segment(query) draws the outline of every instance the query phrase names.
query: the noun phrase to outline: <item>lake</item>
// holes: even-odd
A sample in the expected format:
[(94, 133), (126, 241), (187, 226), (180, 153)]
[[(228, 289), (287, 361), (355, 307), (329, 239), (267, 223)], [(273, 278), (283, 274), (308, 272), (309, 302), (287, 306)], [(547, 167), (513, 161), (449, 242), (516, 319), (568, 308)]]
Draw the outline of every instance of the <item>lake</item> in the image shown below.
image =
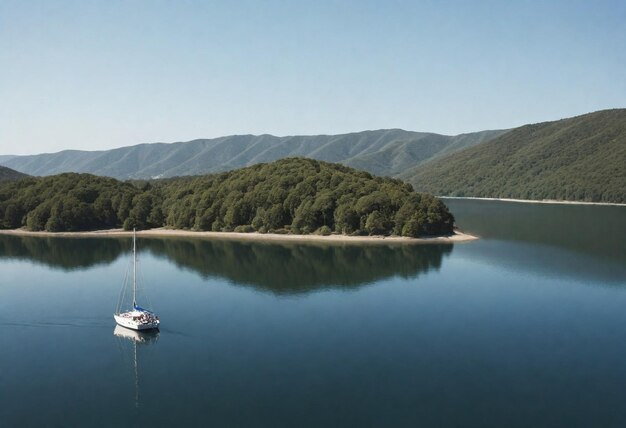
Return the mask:
[(0, 426), (13, 427), (134, 426), (341, 427), (481, 427), (626, 426), (626, 252), (626, 207), (528, 204), (490, 201), (446, 200), (462, 230), (479, 235), (481, 240), (453, 245), (340, 245), (256, 243), (191, 239), (138, 239), (141, 280), (146, 289), (139, 303), (152, 302), (163, 323), (159, 335), (139, 336), (117, 331), (112, 317), (131, 256), (129, 238), (43, 238), (0, 236)]

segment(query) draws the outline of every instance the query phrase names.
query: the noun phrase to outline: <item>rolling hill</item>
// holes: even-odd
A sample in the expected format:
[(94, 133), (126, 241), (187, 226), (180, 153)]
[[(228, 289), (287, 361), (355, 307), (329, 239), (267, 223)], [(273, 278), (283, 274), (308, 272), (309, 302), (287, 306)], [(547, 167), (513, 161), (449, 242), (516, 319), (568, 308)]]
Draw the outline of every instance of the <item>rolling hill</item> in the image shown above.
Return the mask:
[(270, 135), (239, 135), (168, 144), (164, 143), (143, 144), (104, 151), (86, 151), (68, 150), (56, 153), (22, 156), (0, 155), (0, 164), (27, 174), (47, 176), (67, 172), (88, 173), (120, 179), (147, 179), (215, 173), (291, 157), (303, 157), (346, 165), (378, 175), (400, 178), (413, 184), (417, 190), (444, 196), (498, 197), (528, 199), (551, 199), (602, 202), (626, 202), (626, 108), (600, 111), (562, 120), (527, 125), (510, 130), (485, 131), (451, 136), (394, 129), (370, 131), (337, 135), (297, 136), (278, 137)]
[(34, 177), (0, 184), (0, 228), (26, 227), (33, 231), (44, 230), (52, 232), (92, 230), (123, 226), (126, 230), (168, 226), (177, 229), (249, 232), (255, 231), (304, 234), (315, 233), (327, 235), (334, 231), (342, 234), (396, 235), (415, 237), (426, 235), (447, 235), (453, 232), (454, 218), (440, 200), (430, 195), (416, 193), (410, 185), (399, 180), (381, 177), (340, 165), (303, 158), (289, 158), (221, 173), (135, 183), (87, 174), (67, 173), (43, 177)]
[(29, 175), (14, 170), (6, 167), (0, 166), (0, 182), (7, 181), (11, 181), (16, 180), (27, 177)]
[(417, 190), (444, 196), (460, 196), (533, 199), (537, 200), (546, 199), (626, 203), (626, 108), (600, 111), (562, 120), (523, 126), (512, 130), (494, 139), (436, 159), (429, 163), (402, 173), (400, 177), (412, 183)]
[(377, 175), (394, 176), (407, 169), (452, 152), (481, 143), (502, 134), (505, 131), (487, 131), (451, 136), (392, 129), (333, 135), (275, 137), (270, 135), (240, 135), (168, 144), (162, 143), (143, 144), (104, 151), (86, 151), (68, 150), (56, 153), (21, 156), (0, 156), (0, 164), (28, 174), (45, 176), (68, 172), (88, 173), (121, 179), (167, 177), (202, 174), (229, 170), (284, 158), (297, 156), (338, 163), (364, 170)]

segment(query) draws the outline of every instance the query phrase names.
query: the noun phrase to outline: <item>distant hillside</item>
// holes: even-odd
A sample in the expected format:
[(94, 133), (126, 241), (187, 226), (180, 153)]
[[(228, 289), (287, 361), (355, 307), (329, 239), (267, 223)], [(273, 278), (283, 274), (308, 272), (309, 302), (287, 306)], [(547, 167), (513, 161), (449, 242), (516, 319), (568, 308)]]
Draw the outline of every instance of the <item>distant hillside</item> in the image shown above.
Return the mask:
[(417, 190), (444, 196), (500, 197), (530, 199), (550, 199), (607, 202), (626, 202), (626, 109), (615, 109), (597, 112), (558, 121), (522, 126), (489, 141), (440, 158), (420, 167), (405, 172), (400, 176), (413, 184)]
[(68, 173), (45, 177), (35, 177), (0, 184), (0, 228), (26, 227), (31, 230), (64, 231), (90, 230), (124, 226), (125, 230), (167, 226), (178, 229), (225, 231), (329, 234), (334, 231), (345, 234), (396, 235), (411, 236), (451, 234), (453, 230), (453, 217), (441, 201), (429, 195), (416, 193), (409, 184), (390, 178), (375, 177), (366, 172), (339, 165), (302, 158), (291, 158), (217, 174), (161, 180), (136, 185), (111, 178), (84, 174)]
[(0, 166), (0, 182), (17, 180), (21, 178), (27, 177), (28, 175), (14, 170), (6, 167)]
[(487, 131), (451, 136), (391, 129), (336, 135), (274, 137), (270, 135), (241, 135), (169, 144), (160, 143), (144, 144), (104, 151), (83, 151), (69, 150), (56, 153), (24, 156), (10, 156), (0, 157), (0, 164), (31, 175), (45, 176), (68, 172), (88, 173), (121, 179), (167, 177), (202, 174), (225, 171), (288, 157), (306, 157), (324, 161), (340, 163), (378, 175), (394, 176), (410, 168), (454, 151), (480, 143), (500, 135), (505, 131)]

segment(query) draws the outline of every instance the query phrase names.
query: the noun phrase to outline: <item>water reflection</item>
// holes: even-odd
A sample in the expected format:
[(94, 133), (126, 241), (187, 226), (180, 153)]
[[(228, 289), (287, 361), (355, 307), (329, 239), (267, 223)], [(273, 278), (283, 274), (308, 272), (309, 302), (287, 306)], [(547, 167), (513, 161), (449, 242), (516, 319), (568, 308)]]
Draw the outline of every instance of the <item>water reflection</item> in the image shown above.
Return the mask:
[(623, 285), (626, 277), (626, 207), (614, 206), (515, 203), (511, 202), (472, 200), (446, 200), (460, 227), (481, 237), (471, 248), (462, 248), (457, 255), (478, 260), (482, 263), (503, 266), (521, 272), (532, 272), (543, 276), (566, 277), (587, 282), (600, 281), (605, 284)]
[[(391, 245), (387, 246), (341, 245), (258, 243), (220, 240), (165, 238), (139, 238), (138, 251), (169, 260), (180, 267), (194, 271), (204, 277), (221, 277), (238, 284), (243, 284), (279, 294), (306, 292), (325, 287), (355, 287), (393, 276), (414, 278), (423, 273), (440, 269), (443, 259), (451, 254), (453, 245)], [(98, 264), (111, 263), (130, 249), (128, 239), (110, 238), (50, 238), (7, 236), (0, 236), (0, 257), (33, 261), (64, 270), (86, 268)]]
[(122, 252), (130, 250), (129, 240), (110, 238), (105, 239), (95, 238), (40, 237), (3, 235), (0, 239), (0, 257), (9, 259), (22, 260), (38, 263), (68, 271), (87, 268), (97, 265), (109, 264), (116, 260)]
[(157, 342), (160, 334), (159, 330), (154, 329), (145, 331), (137, 331), (125, 328), (117, 324), (113, 332), (115, 336), (126, 340), (131, 342), (135, 344), (148, 344), (152, 345)]
[[(147, 331), (143, 332), (131, 330), (117, 325), (112, 333), (119, 339), (118, 343), (126, 362), (132, 366), (134, 377), (134, 403), (136, 408), (140, 407), (140, 379), (139, 360), (138, 347), (150, 346), (156, 344), (158, 340), (159, 334), (158, 330)], [(127, 345), (131, 345), (130, 350)]]
[(553, 246), (580, 253), (589, 256), (626, 263), (626, 206), (608, 206), (518, 203), (497, 201), (467, 200), (455, 200), (449, 199), (445, 201), (455, 217), (457, 224), (464, 230), (478, 235), (483, 238)]
[(224, 277), (238, 284), (248, 285), (278, 294), (306, 292), (321, 288), (334, 287), (355, 287), (393, 276), (414, 278), (423, 273), (440, 269), (443, 259), (451, 254), (453, 245), (340, 246), (334, 245), (271, 244), (228, 241), (214, 241), (195, 239), (144, 239), (141, 246), (156, 256), (167, 258), (180, 267), (190, 269), (206, 277)]

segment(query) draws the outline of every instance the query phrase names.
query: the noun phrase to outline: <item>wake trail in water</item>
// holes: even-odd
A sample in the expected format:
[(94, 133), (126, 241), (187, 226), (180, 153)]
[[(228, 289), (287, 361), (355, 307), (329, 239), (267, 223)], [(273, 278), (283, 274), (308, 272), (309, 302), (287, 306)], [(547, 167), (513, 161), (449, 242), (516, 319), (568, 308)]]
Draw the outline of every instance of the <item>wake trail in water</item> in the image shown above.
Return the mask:
[(108, 325), (104, 323), (104, 320), (93, 320), (88, 322), (80, 321), (67, 321), (63, 322), (45, 321), (30, 321), (26, 322), (14, 321), (0, 321), (0, 326), (27, 327), (41, 328), (42, 327), (61, 327), (84, 328), (92, 328), (96, 327), (101, 328), (108, 327)]
[(179, 337), (193, 338), (194, 336), (181, 331), (172, 330), (168, 328), (164, 328), (160, 327), (159, 330), (162, 333), (167, 333), (168, 335), (181, 336)]

